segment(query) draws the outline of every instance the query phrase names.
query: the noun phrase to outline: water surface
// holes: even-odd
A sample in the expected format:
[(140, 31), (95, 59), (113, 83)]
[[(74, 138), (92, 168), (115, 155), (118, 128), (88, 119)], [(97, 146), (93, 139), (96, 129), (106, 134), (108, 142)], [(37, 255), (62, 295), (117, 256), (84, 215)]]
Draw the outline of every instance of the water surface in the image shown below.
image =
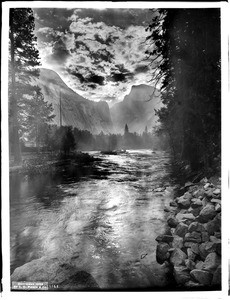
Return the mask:
[[(117, 155), (102, 155), (96, 152), (92, 154), (103, 159), (90, 167), (79, 170), (64, 170), (61, 174), (29, 176), (13, 175), (10, 179), (11, 203), (10, 221), (11, 225), (11, 271), (27, 262), (40, 257), (56, 257), (62, 262), (67, 262), (77, 266), (92, 274), (102, 289), (115, 288), (141, 288), (155, 285), (154, 273), (157, 265), (155, 261), (156, 237), (164, 231), (166, 217), (164, 209), (172, 197), (172, 190), (167, 179), (167, 166), (169, 158), (166, 152), (153, 152), (149, 150), (139, 150)], [(155, 192), (154, 189), (160, 186), (167, 187), (163, 192)]]

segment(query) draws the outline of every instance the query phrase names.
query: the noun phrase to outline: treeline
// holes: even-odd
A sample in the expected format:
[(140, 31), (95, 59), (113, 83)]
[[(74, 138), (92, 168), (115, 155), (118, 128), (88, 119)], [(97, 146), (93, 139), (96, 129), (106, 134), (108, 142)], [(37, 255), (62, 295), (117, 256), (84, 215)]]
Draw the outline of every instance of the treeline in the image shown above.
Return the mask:
[(154, 10), (152, 22), (147, 29), (151, 32), (148, 38), (152, 43), (152, 48), (146, 53), (153, 59), (153, 79), (156, 84), (161, 84), (161, 96), (164, 107), (157, 112), (161, 123), (157, 133), (163, 133), (167, 135), (173, 156), (175, 161), (182, 162), (190, 167), (192, 171), (204, 170), (206, 172), (210, 172), (215, 171), (216, 161), (220, 160), (221, 146), (221, 79), (220, 34), (220, 9), (166, 9)]
[(157, 137), (153, 137), (152, 133), (148, 132), (147, 126), (142, 134), (133, 133), (129, 132), (128, 125), (125, 126), (124, 134), (105, 134), (102, 132), (99, 134), (94, 135), (90, 132), (86, 130), (79, 130), (78, 128), (74, 128), (70, 126), (63, 126), (59, 127), (55, 125), (45, 125), (43, 129), (36, 138), (27, 140), (21, 141), (21, 147), (23, 151), (36, 151), (40, 152), (42, 151), (61, 152), (67, 155), (71, 152), (76, 150), (89, 151), (89, 150), (108, 151), (123, 149), (158, 148), (164, 145), (159, 143), (159, 139)]
[(44, 99), (43, 95), (39, 86), (36, 85), (36, 80), (39, 76), (39, 67), (40, 63), (39, 56), (39, 52), (37, 48), (37, 39), (34, 33), (35, 24), (34, 21), (33, 10), (28, 8), (10, 8), (9, 29), (9, 48), (10, 52), (9, 59), (9, 141), (10, 153), (13, 155), (15, 164), (19, 164), (22, 160), (21, 153), (20, 140), (25, 136), (35, 141), (38, 146), (41, 142), (39, 139), (41, 135), (52, 121), (54, 117), (52, 105), (47, 103)]

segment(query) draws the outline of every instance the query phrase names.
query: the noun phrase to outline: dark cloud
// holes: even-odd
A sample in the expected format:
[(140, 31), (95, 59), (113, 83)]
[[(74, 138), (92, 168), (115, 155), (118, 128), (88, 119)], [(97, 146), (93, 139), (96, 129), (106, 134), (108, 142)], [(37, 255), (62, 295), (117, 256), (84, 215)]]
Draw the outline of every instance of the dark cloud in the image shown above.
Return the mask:
[(91, 51), (90, 53), (90, 57), (94, 59), (94, 63), (99, 64), (97, 63), (101, 63), (101, 61), (110, 62), (111, 64), (113, 57), (114, 59), (114, 55), (111, 53), (106, 49), (99, 49), (98, 51), (94, 52)]
[(78, 69), (74, 70), (73, 70), (70, 68), (68, 68), (67, 71), (70, 74), (76, 77), (77, 77), (81, 84), (87, 84), (88, 87), (93, 88), (93, 89), (97, 87), (97, 85), (104, 85), (105, 78), (102, 76), (96, 74), (90, 73), (89, 75), (85, 76), (82, 75), (82, 73), (80, 73)]
[(125, 82), (129, 79), (132, 79), (134, 75), (133, 74), (133, 73), (129, 71), (129, 70), (125, 68), (123, 64), (116, 64), (113, 69), (111, 73), (107, 78), (108, 81), (117, 82)]
[(58, 41), (54, 43), (51, 55), (47, 56), (46, 60), (50, 63), (61, 63), (61, 64), (65, 63), (65, 62), (70, 55), (69, 51), (66, 49), (66, 45), (65, 44), (62, 40), (63, 39), (59, 39)]
[(138, 65), (137, 65), (134, 71), (135, 74), (144, 73), (148, 72), (149, 70), (149, 66), (142, 64)]
[(87, 82), (94, 83), (100, 85), (104, 85), (104, 80), (106, 79), (102, 76), (97, 75), (95, 74), (91, 74), (90, 76), (86, 78)]

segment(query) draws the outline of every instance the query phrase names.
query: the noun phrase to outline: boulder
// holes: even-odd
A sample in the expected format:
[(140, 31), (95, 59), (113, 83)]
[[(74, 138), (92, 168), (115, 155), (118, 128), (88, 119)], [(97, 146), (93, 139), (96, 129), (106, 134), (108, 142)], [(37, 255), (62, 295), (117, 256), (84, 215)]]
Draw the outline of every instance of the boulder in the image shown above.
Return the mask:
[(187, 257), (187, 256), (181, 249), (177, 248), (175, 248), (170, 257), (170, 262), (175, 266), (184, 265), (184, 262)]
[(221, 265), (219, 265), (213, 275), (212, 284), (212, 286), (221, 286)]
[(190, 259), (185, 259), (185, 263), (184, 261), (186, 267), (190, 270), (193, 270), (195, 267), (195, 262)]
[(220, 204), (216, 204), (215, 207), (216, 212), (221, 212), (221, 205)]
[(217, 212), (216, 213), (214, 205), (210, 204), (207, 204), (200, 212), (199, 217), (198, 217), (200, 222), (203, 223), (205, 223), (211, 220), (216, 216)]
[(201, 241), (201, 233), (194, 231), (193, 232), (189, 232), (185, 234), (185, 236), (184, 241), (187, 242), (200, 243)]
[(168, 227), (169, 226), (173, 228), (177, 227), (178, 223), (179, 223), (178, 219), (173, 216), (169, 216), (167, 220)]
[(201, 284), (205, 285), (203, 286), (207, 286), (211, 285), (213, 275), (210, 273), (206, 271), (202, 270), (195, 269), (190, 272), (191, 277)]
[(195, 266), (196, 269), (202, 270), (204, 262), (200, 261), (197, 261), (197, 262)]
[(208, 242), (204, 242), (206, 243), (201, 243), (199, 246), (199, 253), (201, 258), (204, 259), (206, 258), (208, 254), (216, 251), (217, 245), (216, 243)]
[(191, 202), (190, 199), (186, 199), (180, 198), (182, 199), (178, 200), (178, 206), (181, 208), (186, 208), (190, 207)]
[(42, 257), (44, 258), (37, 259), (25, 264), (22, 266), (15, 269), (11, 277), (11, 281), (32, 281), (51, 282), (58, 285), (60, 290), (70, 290), (99, 289), (99, 287), (95, 280), (90, 274), (71, 265), (67, 263), (61, 263), (58, 258), (50, 258)]
[(188, 259), (194, 262), (196, 258), (196, 254), (190, 249), (192, 248), (187, 248), (187, 251)]
[(221, 194), (221, 190), (218, 188), (214, 190), (213, 189), (213, 194), (216, 196)]
[(174, 266), (173, 272), (174, 276), (175, 279), (177, 284), (179, 285), (183, 285), (191, 279), (190, 276), (190, 271), (187, 267), (181, 266)]
[(210, 183), (206, 183), (204, 186), (205, 191), (206, 190), (210, 187)]
[(217, 255), (214, 251), (213, 253), (209, 253), (205, 259), (202, 269), (203, 270), (208, 271), (214, 273), (214, 272), (221, 263), (221, 259), (219, 255)]
[(186, 192), (185, 194), (184, 192), (183, 198), (189, 200), (193, 199), (192, 198), (192, 194), (190, 192)]
[(189, 225), (188, 230), (188, 232), (192, 232), (194, 231), (199, 232), (203, 232), (205, 230), (203, 225), (197, 222), (193, 222)]
[(172, 243), (172, 247), (175, 248), (180, 248), (180, 250), (183, 246), (183, 238), (177, 235), (174, 235), (174, 238)]
[(170, 253), (167, 251), (171, 248), (170, 247), (167, 243), (162, 242), (158, 244), (156, 250), (156, 260), (159, 264), (163, 264), (170, 256)]
[(203, 205), (202, 201), (198, 198), (192, 198), (191, 201), (191, 206), (192, 208), (196, 208), (202, 206)]
[(220, 214), (218, 213), (213, 220), (210, 221), (205, 224), (206, 229), (209, 234), (209, 235), (213, 235), (216, 232), (220, 232), (221, 230), (221, 221)]
[(156, 241), (161, 242), (169, 243), (173, 241), (173, 236), (171, 235), (159, 235), (156, 239)]
[(204, 194), (206, 198), (207, 197), (209, 199), (214, 197), (213, 190), (214, 189), (209, 189), (207, 190), (206, 190)]
[(186, 213), (184, 214), (180, 212), (180, 214), (179, 212), (176, 216), (176, 219), (180, 222), (182, 222), (186, 223), (188, 221), (194, 221), (195, 219), (194, 215), (191, 213)]
[(175, 230), (175, 234), (181, 237), (184, 237), (185, 235), (188, 231), (188, 225), (187, 225), (183, 223), (179, 223), (176, 228)]
[(204, 196), (204, 194), (205, 192), (203, 188), (201, 188), (199, 189), (194, 191), (193, 193), (193, 197), (197, 198), (201, 197), (202, 199)]
[(221, 200), (219, 199), (217, 199), (213, 198), (212, 200), (211, 198), (211, 203), (213, 203), (216, 204), (214, 203), (221, 204)]
[(202, 242), (208, 242), (209, 240), (209, 235), (207, 231), (205, 231), (201, 233), (201, 236)]

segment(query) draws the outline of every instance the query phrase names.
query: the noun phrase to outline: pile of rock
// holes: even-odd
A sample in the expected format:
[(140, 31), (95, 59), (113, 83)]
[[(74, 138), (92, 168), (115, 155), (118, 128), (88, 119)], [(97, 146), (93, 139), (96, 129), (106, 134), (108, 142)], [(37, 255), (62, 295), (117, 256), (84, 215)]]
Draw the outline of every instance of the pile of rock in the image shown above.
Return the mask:
[(169, 214), (167, 219), (168, 227), (163, 235), (158, 236), (156, 239), (158, 242), (156, 253), (157, 262), (161, 264), (167, 262), (171, 267), (174, 278), (178, 286), (189, 288), (215, 287), (219, 289), (221, 285), (221, 188), (220, 179), (207, 180), (205, 177), (197, 186), (188, 182), (185, 186), (187, 191), (180, 197), (176, 198), (170, 202), (170, 207), (166, 207), (165, 210)]

